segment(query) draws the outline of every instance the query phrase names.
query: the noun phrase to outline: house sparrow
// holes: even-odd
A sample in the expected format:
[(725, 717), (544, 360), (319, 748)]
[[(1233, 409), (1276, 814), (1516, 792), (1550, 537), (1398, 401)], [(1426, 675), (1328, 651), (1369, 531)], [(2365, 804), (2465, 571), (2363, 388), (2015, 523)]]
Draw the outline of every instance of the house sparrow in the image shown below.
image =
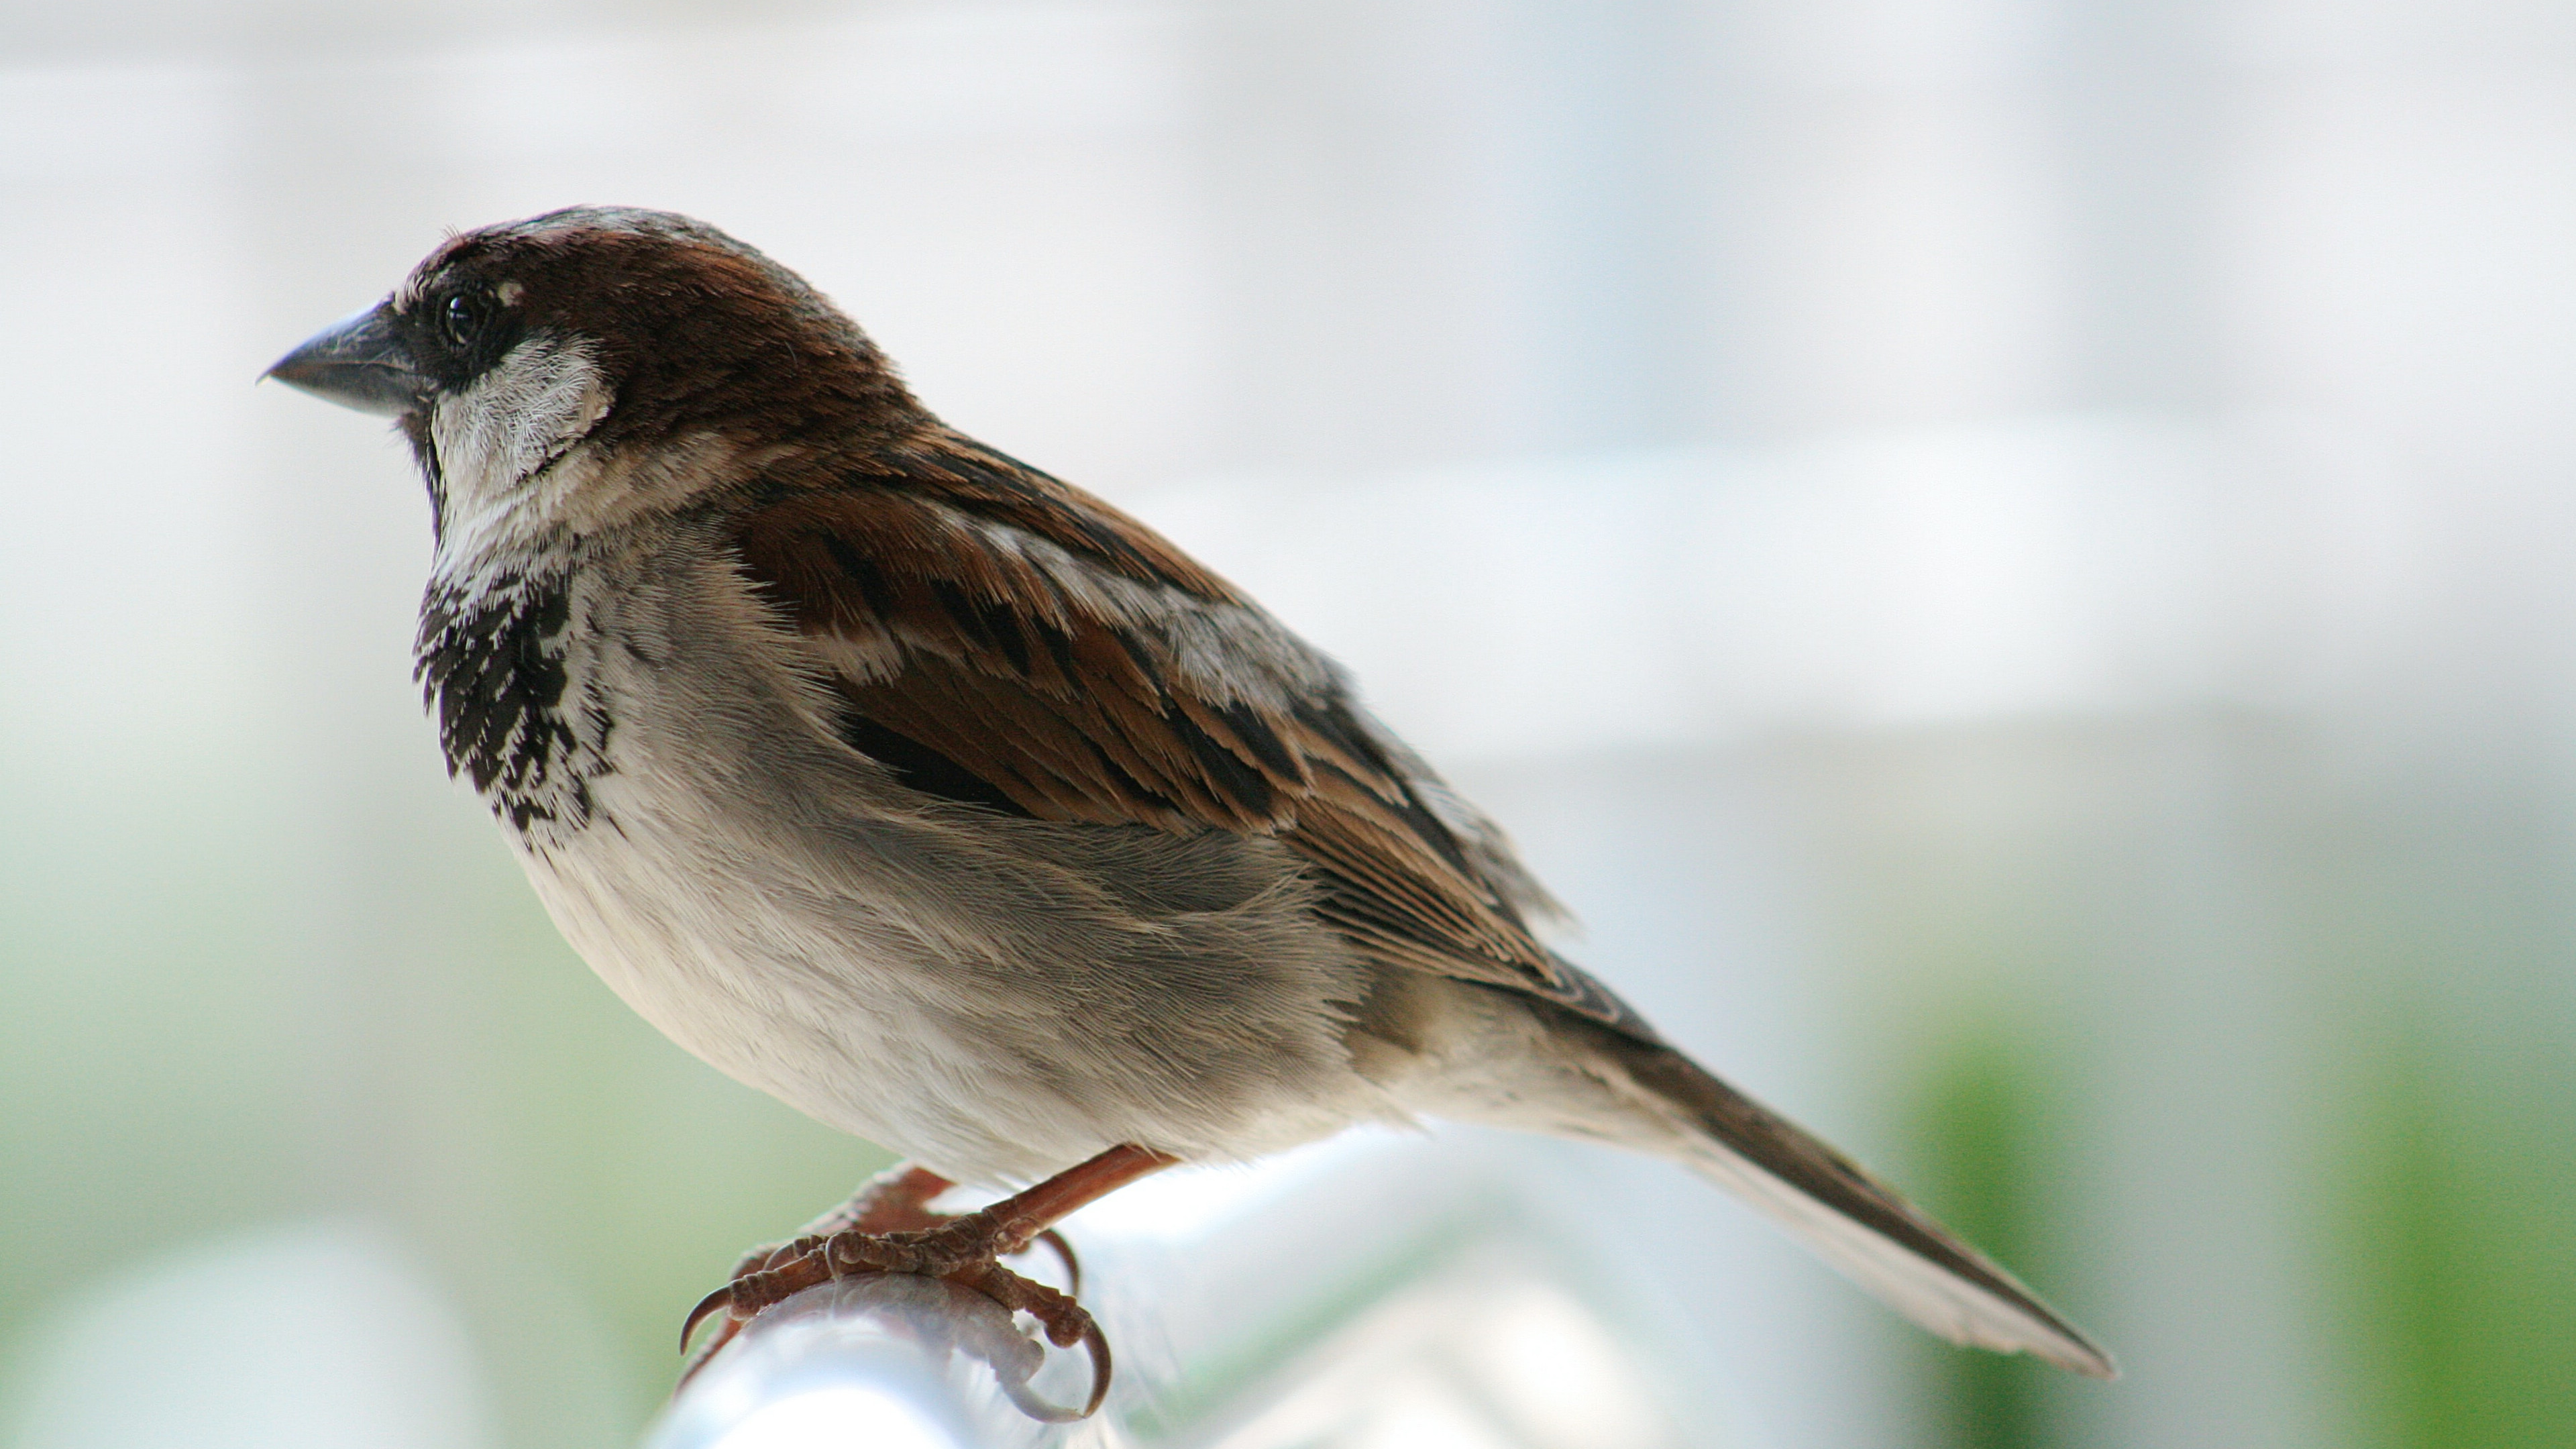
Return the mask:
[[(854, 324), (797, 276), (710, 226), (665, 212), (575, 207), (450, 238), (384, 301), (315, 336), (268, 374), (334, 401), (394, 417), (426, 474), (436, 539), (416, 658), (449, 765), (484, 797), (560, 929), (614, 991), (675, 1041), (727, 1074), (911, 1160), (789, 1244), (758, 1251), (701, 1307), (735, 1325), (799, 1287), (859, 1270), (936, 1273), (1038, 1315), (1055, 1341), (1106, 1347), (1077, 1305), (997, 1264), (1095, 1196), (1172, 1162), (1244, 1161), (1364, 1123), (1443, 1117), (1613, 1143), (1679, 1161), (1742, 1197), (1909, 1318), (1946, 1337), (2109, 1377), (2109, 1358), (2003, 1271), (1815, 1138), (1698, 1067), (1605, 987), (1532, 934), (1557, 908), (1496, 828), (1362, 708), (1344, 674), (1223, 579), (1109, 504), (942, 425)], [(943, 1220), (926, 1203), (951, 1183), (1033, 1186), (981, 1212)]]

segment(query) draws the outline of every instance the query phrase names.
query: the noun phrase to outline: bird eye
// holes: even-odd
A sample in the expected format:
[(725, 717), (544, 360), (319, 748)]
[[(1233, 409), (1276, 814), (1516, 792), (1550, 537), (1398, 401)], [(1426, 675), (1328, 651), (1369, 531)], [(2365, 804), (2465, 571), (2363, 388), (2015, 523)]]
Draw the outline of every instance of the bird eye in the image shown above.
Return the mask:
[(461, 293), (449, 297), (445, 307), (443, 324), (448, 341), (460, 348), (469, 347), (482, 327), (484, 312), (477, 299)]

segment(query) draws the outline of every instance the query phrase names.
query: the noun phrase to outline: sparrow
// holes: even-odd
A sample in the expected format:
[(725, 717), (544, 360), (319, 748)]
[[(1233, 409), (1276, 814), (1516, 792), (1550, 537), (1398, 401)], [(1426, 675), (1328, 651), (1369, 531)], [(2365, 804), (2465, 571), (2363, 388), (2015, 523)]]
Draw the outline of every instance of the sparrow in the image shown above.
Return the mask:
[[(708, 224), (658, 211), (580, 206), (451, 236), (382, 301), (315, 335), (266, 375), (397, 424), (426, 478), (435, 539), (416, 643), (417, 673), (450, 770), (480, 793), (562, 934), (620, 997), (681, 1046), (731, 1076), (908, 1160), (783, 1245), (755, 1249), (688, 1320), (722, 1312), (726, 1333), (799, 1288), (855, 1272), (931, 1273), (1033, 1314), (1057, 1344), (1091, 1346), (1098, 1405), (1108, 1346), (1075, 1300), (1001, 1266), (1081, 1204), (1169, 1164), (1247, 1161), (1362, 1124), (1443, 1118), (1609, 1143), (1677, 1161), (1744, 1199), (1896, 1310), (1943, 1337), (2111, 1377), (2110, 1358), (2014, 1278), (1817, 1138), (1706, 1071), (1535, 932), (1561, 913), (1501, 832), (1363, 707), (1345, 673), (1220, 576), (1102, 500), (942, 424), (859, 327), (797, 275)], [(951, 1184), (1020, 1189), (982, 1211), (944, 1218), (927, 1205)]]

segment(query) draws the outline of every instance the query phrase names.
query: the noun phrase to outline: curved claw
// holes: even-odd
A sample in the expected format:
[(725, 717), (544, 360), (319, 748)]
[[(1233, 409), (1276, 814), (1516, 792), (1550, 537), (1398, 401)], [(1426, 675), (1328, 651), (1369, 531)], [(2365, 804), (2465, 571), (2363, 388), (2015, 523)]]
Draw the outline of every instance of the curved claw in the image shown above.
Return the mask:
[(1061, 1407), (1043, 1400), (1029, 1388), (1026, 1377), (996, 1374), (1000, 1387), (1016, 1408), (1034, 1420), (1046, 1423), (1069, 1423), (1089, 1418), (1102, 1406), (1113, 1378), (1113, 1361), (1108, 1341), (1096, 1323), (1086, 1323), (1081, 1342), (1093, 1367), (1092, 1392), (1079, 1410)]
[(707, 1316), (719, 1306), (730, 1308), (733, 1295), (733, 1283), (728, 1283), (703, 1297), (686, 1317), (680, 1337), (679, 1348), (685, 1354), (696, 1329)]
[(1098, 1410), (1104, 1401), (1112, 1380), (1113, 1368), (1111, 1351), (1107, 1338), (1094, 1320), (1086, 1325), (1084, 1344), (1094, 1368), (1094, 1381), (1092, 1391), (1079, 1417), (1087, 1418)]
[(695, 1353), (687, 1357), (674, 1383), (672, 1393), (675, 1398), (740, 1332), (745, 1321), (726, 1316), (720, 1323), (718, 1328)]
[(1082, 1272), (1079, 1260), (1069, 1243), (1059, 1231), (1051, 1228), (1039, 1234), (1031, 1243), (1043, 1242), (1053, 1251), (1063, 1265), (1068, 1275), (1067, 1294), (1078, 1297), (1081, 1289)]

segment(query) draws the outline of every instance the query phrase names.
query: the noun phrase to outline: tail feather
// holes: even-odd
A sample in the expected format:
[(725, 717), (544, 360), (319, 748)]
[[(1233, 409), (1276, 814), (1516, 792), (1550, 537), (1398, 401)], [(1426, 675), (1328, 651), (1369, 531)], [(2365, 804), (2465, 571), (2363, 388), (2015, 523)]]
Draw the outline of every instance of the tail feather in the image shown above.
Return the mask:
[(1713, 1076), (1668, 1047), (1622, 1041), (1616, 1050), (1639, 1084), (1687, 1110), (1705, 1132), (1684, 1150), (1690, 1166), (1781, 1224), (1843, 1273), (1918, 1324), (1957, 1343), (2008, 1352), (2021, 1351), (2082, 1374), (2107, 1379), (2118, 1375), (2109, 1356), (2006, 1272), (1820, 1140)]

